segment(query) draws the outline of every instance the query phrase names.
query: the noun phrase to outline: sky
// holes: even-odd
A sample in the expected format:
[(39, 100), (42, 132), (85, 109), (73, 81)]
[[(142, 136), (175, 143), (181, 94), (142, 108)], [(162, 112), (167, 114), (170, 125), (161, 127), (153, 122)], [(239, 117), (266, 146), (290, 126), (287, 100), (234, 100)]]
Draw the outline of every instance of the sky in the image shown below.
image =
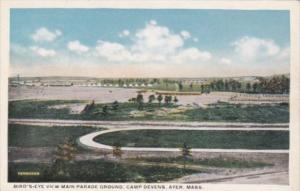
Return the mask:
[(261, 75), (268, 75), (289, 73), (290, 63), (290, 35), (289, 12), (284, 10), (244, 10), (158, 9), (12, 9), (10, 19), (10, 76), (33, 76), (82, 76), (105, 77), (215, 77)]

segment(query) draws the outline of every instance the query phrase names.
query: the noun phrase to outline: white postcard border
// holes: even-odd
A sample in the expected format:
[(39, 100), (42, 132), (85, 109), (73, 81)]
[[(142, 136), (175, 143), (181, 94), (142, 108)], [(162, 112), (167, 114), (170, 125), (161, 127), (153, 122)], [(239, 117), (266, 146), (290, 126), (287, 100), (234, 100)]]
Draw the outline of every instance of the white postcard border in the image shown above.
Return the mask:
[[(45, 188), (49, 185), (93, 185), (96, 183), (7, 183), (7, 162), (8, 151), (7, 146), (8, 102), (8, 85), (9, 63), (9, 9), (12, 8), (120, 8), (118, 9), (127, 8), (166, 9), (226, 9), (257, 10), (289, 10), (291, 26), (290, 35), (291, 57), (291, 63), (290, 68), (291, 74), (290, 113), (290, 151), (289, 170), (290, 186), (268, 185), (242, 185), (220, 184), (200, 184), (203, 190), (222, 190), (227, 191), (241, 190), (248, 191), (246, 190), (285, 191), (295, 191), (300, 190), (299, 181), (300, 183), (300, 162), (299, 158), (300, 154), (300, 124), (299, 120), (300, 112), (300, 77), (299, 57), (300, 51), (300, 37), (299, 33), (300, 17), (299, 11), (300, 3), (296, 1), (215, 1), (175, 0), (165, 1), (167, 0), (136, 0), (132, 1), (128, 0), (116, 1), (118, 0), (105, 1), (89, 0), (91, 1), (77, 0), (72, 1), (68, 0), (57, 1), (59, 0), (45, 0), (41, 1), (35, 0), (3, 0), (1, 3), (1, 57), (0, 74), (1, 78), (0, 95), (0, 102), (1, 110), (0, 114), (1, 126), (0, 130), (1, 140), (0, 145), (1, 152), (0, 171), (1, 185), (0, 190), (8, 191), (13, 190), (103, 190), (101, 189), (61, 189)], [(18, 184), (29, 185), (44, 185), (44, 188), (30, 189), (14, 189), (13, 186)], [(114, 185), (125, 185), (123, 190), (136, 190), (134, 189), (127, 189), (126, 185), (152, 185), (150, 184), (129, 184), (113, 184)], [(113, 185), (104, 183), (97, 183), (97, 185)], [(183, 185), (181, 184), (164, 184), (167, 185)]]

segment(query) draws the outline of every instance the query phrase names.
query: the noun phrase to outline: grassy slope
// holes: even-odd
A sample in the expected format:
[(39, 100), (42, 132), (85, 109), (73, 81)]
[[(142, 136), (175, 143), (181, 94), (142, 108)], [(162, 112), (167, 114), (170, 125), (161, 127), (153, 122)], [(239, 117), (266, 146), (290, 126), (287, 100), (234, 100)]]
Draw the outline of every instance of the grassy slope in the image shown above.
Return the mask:
[(162, 130), (133, 130), (131, 131), (127, 131), (115, 132), (98, 136), (95, 140), (104, 144), (113, 145), (116, 140), (123, 146), (150, 147), (167, 147), (176, 148), (181, 147), (182, 144), (185, 143), (193, 148), (209, 148), (232, 149), (289, 149), (289, 133), (285, 131), (284, 132), (276, 131), (194, 131), (174, 130), (170, 131)]
[[(24, 118), (69, 119), (94, 120), (165, 120), (188, 121), (201, 121), (232, 122), (249, 122), (272, 123), (282, 123), (289, 122), (289, 108), (288, 104), (279, 104), (251, 105), (233, 104), (223, 103), (213, 104), (207, 108), (196, 108), (174, 115), (159, 116), (154, 112), (164, 108), (176, 108), (176, 105), (171, 105), (167, 106), (163, 104), (160, 106), (156, 103), (149, 104), (145, 102), (143, 110), (148, 113), (142, 116), (131, 117), (130, 112), (137, 111), (137, 104), (133, 103), (120, 103), (118, 110), (113, 110), (111, 104), (96, 104), (92, 110), (84, 114), (69, 114), (69, 110), (67, 108), (61, 109), (49, 109), (48, 105), (62, 104), (61, 101), (12, 101), (9, 105), (9, 118)], [(104, 105), (110, 106), (107, 114), (103, 114), (102, 109)], [(74, 103), (75, 101), (69, 101)]]
[(76, 126), (72, 127), (54, 127), (36, 126), (22, 125), (18, 125), (10, 124), (8, 134), (9, 132), (9, 146), (24, 147), (47, 147), (56, 146), (64, 142), (65, 138), (70, 138), (74, 142), (78, 137), (88, 133), (96, 130), (96, 128)]

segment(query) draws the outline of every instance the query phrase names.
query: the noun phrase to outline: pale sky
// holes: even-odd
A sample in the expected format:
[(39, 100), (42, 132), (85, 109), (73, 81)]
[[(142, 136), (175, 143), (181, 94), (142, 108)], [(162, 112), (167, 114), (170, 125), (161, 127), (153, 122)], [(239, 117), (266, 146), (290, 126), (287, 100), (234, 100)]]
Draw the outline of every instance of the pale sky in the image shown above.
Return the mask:
[(290, 63), (289, 11), (250, 11), (228, 10), (178, 10), (96, 9), (12, 9), (11, 14), (10, 61), (11, 75), (30, 76), (83, 76), (106, 77), (208, 77), (266, 75), (289, 73)]

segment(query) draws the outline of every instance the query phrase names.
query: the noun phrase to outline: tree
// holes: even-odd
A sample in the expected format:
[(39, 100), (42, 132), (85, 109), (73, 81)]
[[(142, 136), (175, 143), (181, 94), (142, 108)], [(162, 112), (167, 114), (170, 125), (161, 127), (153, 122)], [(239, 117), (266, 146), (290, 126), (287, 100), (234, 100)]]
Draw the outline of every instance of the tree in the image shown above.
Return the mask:
[(138, 109), (141, 110), (143, 109), (143, 96), (140, 92), (137, 96), (136, 101), (138, 104)]
[(191, 82), (189, 86), (192, 91), (193, 88), (193, 83)]
[(113, 149), (112, 154), (115, 158), (120, 159), (121, 159), (123, 152), (122, 152), (120, 143), (115, 142), (113, 145)]
[(164, 101), (166, 105), (170, 105), (169, 104), (172, 100), (172, 96), (165, 96)]
[(201, 84), (201, 93), (206, 93), (206, 94), (210, 93), (211, 85), (205, 84)]
[(107, 115), (108, 113), (108, 106), (106, 105), (105, 104), (102, 108), (102, 113), (103, 115)]
[(95, 108), (95, 102), (93, 99), (91, 103), (86, 105), (84, 109), (83, 109), (81, 113), (88, 113)]
[(148, 102), (151, 103), (155, 100), (155, 94), (154, 96), (153, 94), (148, 97)]
[(77, 151), (75, 147), (74, 142), (73, 144), (69, 138), (66, 138), (63, 144), (59, 144), (55, 150), (54, 153), (54, 162), (52, 167), (52, 171), (53, 169), (52, 175), (57, 176), (70, 176), (70, 174), (68, 170), (68, 165), (74, 161), (76, 152)]
[(227, 80), (225, 80), (224, 85), (224, 90), (227, 91), (229, 90), (229, 85)]
[(259, 83), (255, 82), (252, 87), (253, 88), (253, 92), (256, 93), (257, 93), (258, 89), (258, 84)]
[(161, 104), (162, 99), (163, 101), (163, 97), (160, 93), (157, 98), (157, 99), (159, 103), (160, 106)]
[(134, 103), (136, 103), (136, 98), (134, 97), (135, 98), (131, 98), (127, 101)]
[(112, 104), (112, 108), (113, 110), (117, 110), (119, 106), (119, 105), (118, 101), (114, 101)]
[(191, 148), (184, 142), (181, 148), (181, 154), (183, 158), (184, 162), (184, 171), (186, 167), (186, 162), (189, 157), (192, 156), (191, 152)]
[(175, 104), (179, 101), (175, 95), (173, 102), (174, 101)]
[(183, 87), (182, 82), (179, 82), (178, 87), (179, 87), (179, 91), (182, 91), (183, 89)]
[(249, 92), (251, 91), (251, 84), (248, 82), (246, 85), (246, 91)]
[(217, 91), (221, 91), (224, 90), (224, 84), (223, 80), (219, 79), (221, 80), (217, 80), (216, 83), (216, 89)]

